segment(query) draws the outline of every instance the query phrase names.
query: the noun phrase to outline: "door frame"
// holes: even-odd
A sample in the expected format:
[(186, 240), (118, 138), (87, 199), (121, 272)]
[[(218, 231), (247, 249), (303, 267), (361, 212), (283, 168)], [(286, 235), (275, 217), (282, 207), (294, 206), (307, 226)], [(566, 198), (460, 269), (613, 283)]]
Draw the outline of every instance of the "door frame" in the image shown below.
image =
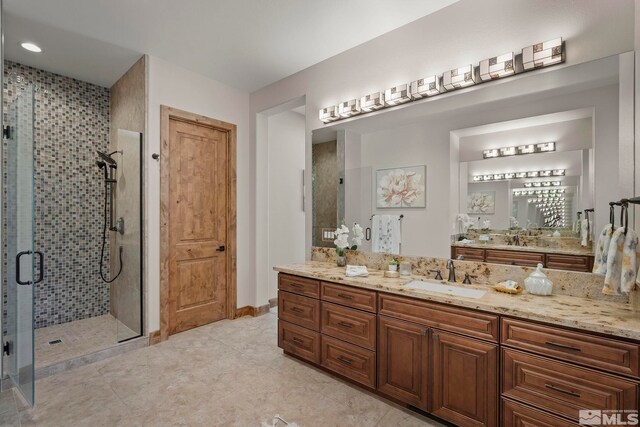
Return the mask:
[(160, 341), (166, 340), (169, 335), (169, 230), (169, 195), (170, 180), (169, 174), (170, 162), (169, 155), (170, 119), (207, 127), (227, 133), (228, 164), (227, 209), (226, 252), (227, 281), (227, 319), (234, 319), (236, 314), (237, 287), (236, 224), (237, 210), (236, 179), (236, 147), (237, 129), (236, 125), (163, 105), (160, 105), (160, 120), (160, 254)]

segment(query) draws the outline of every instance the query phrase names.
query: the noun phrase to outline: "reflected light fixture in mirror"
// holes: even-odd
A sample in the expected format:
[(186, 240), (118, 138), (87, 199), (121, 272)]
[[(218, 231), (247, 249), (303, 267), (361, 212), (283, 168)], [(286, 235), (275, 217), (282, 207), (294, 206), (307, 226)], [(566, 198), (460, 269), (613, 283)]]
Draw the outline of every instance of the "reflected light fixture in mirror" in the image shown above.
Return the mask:
[(539, 171), (517, 172), (511, 172), (492, 174), (475, 175), (471, 178), (476, 182), (483, 181), (499, 180), (510, 179), (533, 178), (546, 177), (556, 177), (565, 175), (565, 169), (559, 169), (557, 170), (543, 170)]
[(414, 81), (410, 84), (410, 95), (413, 100), (418, 99), (439, 94), (440, 92), (440, 81), (439, 77), (434, 75), (427, 78), (421, 79)]
[(350, 117), (361, 113), (360, 105), (360, 101), (357, 99), (353, 99), (348, 101), (343, 102), (338, 105), (338, 113), (339, 117), (344, 118)]
[(483, 150), (483, 157), (484, 159), (509, 156), (551, 152), (555, 151), (555, 142), (549, 142), (545, 143), (533, 144), (500, 148), (496, 149), (491, 149)]
[(337, 120), (339, 117), (337, 113), (337, 108), (334, 106), (330, 106), (320, 110), (319, 119), (324, 123), (328, 123)]
[(543, 67), (559, 63), (564, 61), (564, 52), (562, 38), (557, 38), (555, 39), (523, 48), (522, 55), (523, 66), (525, 70)]
[(385, 90), (384, 97), (384, 102), (386, 106), (392, 106), (404, 103), (410, 101), (411, 99), (409, 92), (409, 84), (402, 84)]
[(362, 112), (369, 112), (377, 110), (384, 108), (384, 94), (380, 92), (376, 92), (365, 96), (360, 99), (360, 107)]
[(461, 67), (454, 69), (448, 71), (443, 74), (443, 87), (448, 91), (466, 87), (476, 84), (476, 80), (473, 65), (469, 65), (467, 66)]
[(509, 52), (480, 62), (479, 67), (480, 77), (482, 81), (487, 81), (509, 76), (515, 74), (514, 59), (513, 52)]

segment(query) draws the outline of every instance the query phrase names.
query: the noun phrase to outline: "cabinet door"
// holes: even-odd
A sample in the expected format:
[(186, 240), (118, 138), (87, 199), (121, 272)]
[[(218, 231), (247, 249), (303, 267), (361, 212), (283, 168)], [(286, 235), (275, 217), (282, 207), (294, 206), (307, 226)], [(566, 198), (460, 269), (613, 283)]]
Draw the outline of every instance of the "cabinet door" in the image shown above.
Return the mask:
[(433, 329), (431, 346), (432, 354), (432, 362), (431, 371), (433, 376), (431, 413), (462, 427), (473, 426), (497, 426), (497, 408), (498, 404), (497, 381), (497, 363), (498, 345), (487, 343)]
[(423, 326), (389, 318), (379, 316), (378, 353), (378, 390), (403, 402), (426, 410), (428, 402), (428, 328)]

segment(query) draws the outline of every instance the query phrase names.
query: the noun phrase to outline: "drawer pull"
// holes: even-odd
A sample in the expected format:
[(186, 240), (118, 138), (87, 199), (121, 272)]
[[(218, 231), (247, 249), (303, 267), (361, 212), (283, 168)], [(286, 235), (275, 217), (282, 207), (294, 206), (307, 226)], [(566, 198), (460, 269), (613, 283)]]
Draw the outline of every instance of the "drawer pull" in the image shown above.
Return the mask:
[(573, 397), (579, 398), (582, 396), (578, 393), (577, 393), (557, 387), (553, 385), (547, 384), (545, 384), (545, 387), (552, 390), (566, 394)]
[(337, 294), (338, 297), (349, 300), (352, 300), (353, 298), (352, 296), (345, 294), (340, 293), (342, 294)]
[(344, 364), (349, 365), (349, 366), (352, 365), (353, 361), (352, 359), (347, 358), (343, 356), (339, 356), (338, 358), (337, 356), (337, 360)]
[(300, 346), (304, 344), (304, 341), (302, 339), (295, 337), (292, 340), (294, 344)]
[(347, 322), (341, 321), (337, 323), (338, 325), (349, 329), (353, 327), (353, 324)]
[(568, 350), (576, 351), (580, 352), (581, 350), (580, 348), (568, 345), (561, 344), (550, 341), (547, 341), (544, 343), (550, 346), (556, 347)]
[(303, 285), (296, 283), (290, 283), (289, 285), (294, 288), (298, 288), (297, 289), (303, 288)]
[(294, 307), (290, 309), (292, 310), (291, 311), (298, 314), (303, 312), (303, 310), (298, 307)]

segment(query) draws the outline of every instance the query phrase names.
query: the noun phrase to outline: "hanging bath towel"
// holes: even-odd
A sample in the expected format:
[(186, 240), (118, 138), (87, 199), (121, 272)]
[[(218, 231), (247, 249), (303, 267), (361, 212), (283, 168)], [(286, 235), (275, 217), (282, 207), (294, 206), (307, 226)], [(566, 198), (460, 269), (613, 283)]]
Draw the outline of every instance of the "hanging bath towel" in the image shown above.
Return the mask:
[(629, 228), (625, 236), (625, 227), (620, 227), (612, 234), (607, 261), (607, 269), (605, 279), (605, 283), (602, 293), (609, 295), (616, 295), (622, 292), (627, 293), (634, 289), (636, 281), (639, 260), (638, 247), (638, 237), (636, 232)]
[(593, 269), (593, 273), (603, 275), (605, 275), (607, 270), (607, 264), (608, 252), (613, 232), (612, 224), (607, 224), (602, 231), (599, 236), (598, 242), (596, 247), (594, 264)]
[(401, 240), (400, 235), (400, 217), (397, 215), (374, 215), (372, 223), (372, 248), (373, 252), (387, 253), (397, 255), (400, 253), (400, 244)]

